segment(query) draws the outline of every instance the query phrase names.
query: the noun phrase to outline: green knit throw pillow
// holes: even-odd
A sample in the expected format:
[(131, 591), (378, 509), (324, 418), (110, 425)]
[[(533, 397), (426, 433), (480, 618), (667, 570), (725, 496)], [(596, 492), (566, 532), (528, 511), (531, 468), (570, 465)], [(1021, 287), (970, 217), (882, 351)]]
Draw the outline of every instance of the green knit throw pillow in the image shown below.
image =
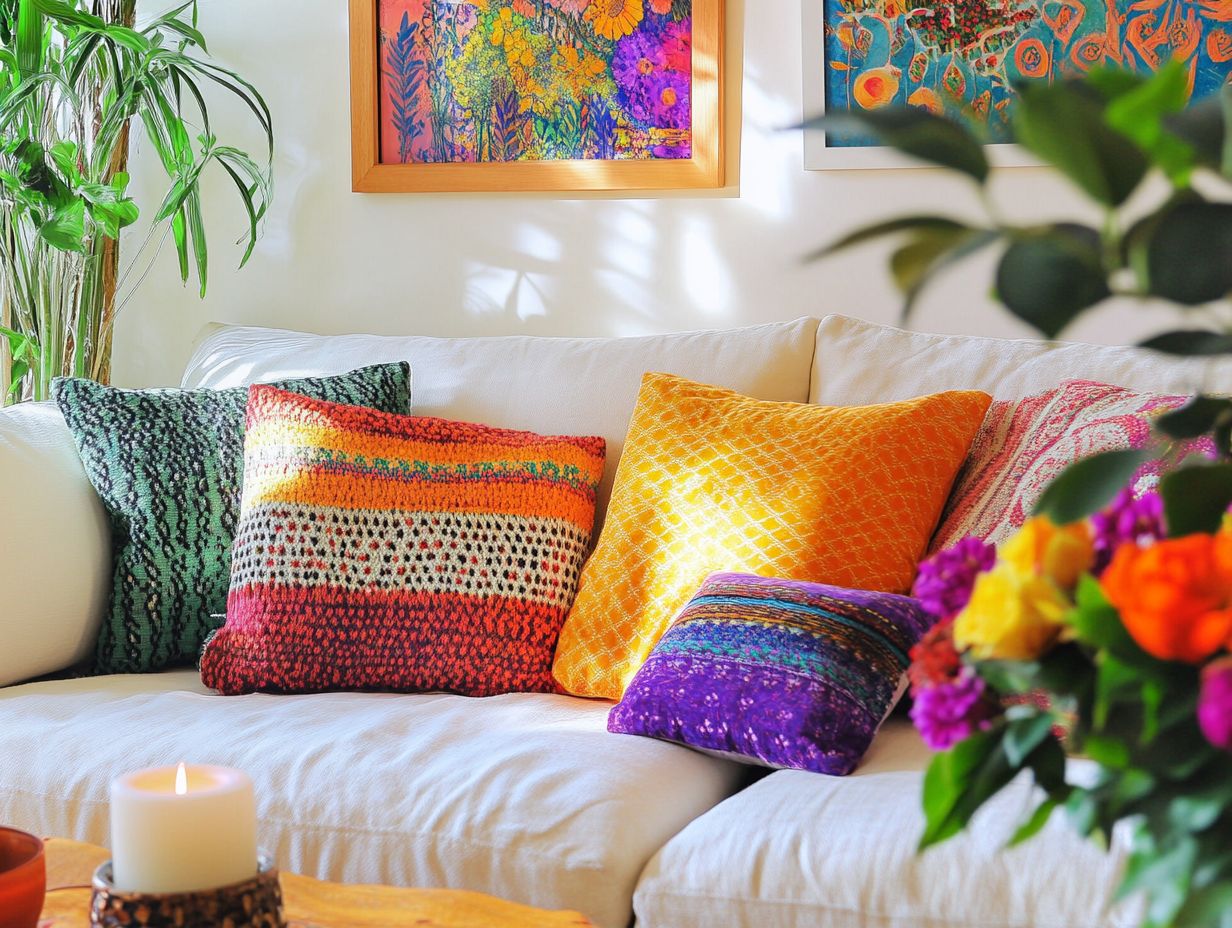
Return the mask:
[[(61, 378), (53, 383), (54, 396), (72, 432), (86, 472), (107, 510), (111, 528), (114, 565), (112, 594), (96, 647), (94, 673), (144, 673), (197, 662), (206, 637), (222, 623), (210, 616), (225, 613), (233, 541), (238, 517), (243, 468), (243, 437), (247, 389), (207, 390), (121, 390), (83, 379)], [(282, 381), (277, 386), (312, 398), (406, 414), (410, 405), (410, 368), (405, 362), (365, 367), (340, 376)]]

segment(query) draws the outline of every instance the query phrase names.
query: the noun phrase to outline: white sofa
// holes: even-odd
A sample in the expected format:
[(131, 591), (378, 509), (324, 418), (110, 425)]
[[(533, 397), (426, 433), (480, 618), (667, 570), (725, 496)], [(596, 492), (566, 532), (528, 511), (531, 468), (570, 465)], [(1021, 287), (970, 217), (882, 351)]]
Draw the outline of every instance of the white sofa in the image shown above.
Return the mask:
[[(64, 670), (86, 655), (106, 599), (110, 555), (105, 519), (55, 408), (38, 405), (0, 413), (0, 590), (0, 701), (0, 823), (105, 844), (108, 782), (123, 770), (184, 760), (241, 766), (256, 780), (262, 841), (283, 867), (329, 879), (475, 889), (542, 907), (579, 909), (604, 928), (705, 926), (831, 926), (835, 928), (1098, 928), (1135, 924), (1135, 907), (1107, 908), (1125, 853), (1120, 839), (1107, 854), (1078, 840), (1058, 817), (1033, 842), (1005, 853), (1000, 848), (1029, 806), (1029, 787), (1020, 782), (982, 813), (971, 833), (918, 857), (920, 780), (929, 755), (905, 720), (887, 722), (861, 770), (845, 779), (784, 770), (765, 774), (677, 746), (605, 732), (608, 703), (545, 695), (511, 695), (480, 700), (444, 695), (341, 694), (222, 697), (207, 692), (192, 669), (150, 675), (20, 681)], [(1232, 388), (1232, 364), (1226, 361), (1173, 361), (1135, 350), (915, 334), (836, 316), (724, 331), (625, 339), (327, 337), (249, 328), (217, 328), (206, 335), (184, 376), (183, 387), (222, 387), (296, 375), (332, 373), (383, 360), (410, 360), (416, 412), (555, 433), (602, 433), (609, 441), (607, 496), (641, 374), (660, 369), (767, 399), (834, 404), (876, 403), (949, 388), (983, 388), (1002, 398), (1020, 397), (1076, 377), (1162, 392)]]

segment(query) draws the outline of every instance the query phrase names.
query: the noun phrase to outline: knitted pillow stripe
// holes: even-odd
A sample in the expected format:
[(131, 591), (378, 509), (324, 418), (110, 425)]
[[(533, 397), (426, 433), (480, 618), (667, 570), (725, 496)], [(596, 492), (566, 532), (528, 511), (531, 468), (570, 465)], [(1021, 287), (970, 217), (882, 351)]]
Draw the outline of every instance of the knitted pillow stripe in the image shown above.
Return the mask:
[(844, 776), (857, 767), (894, 700), (898, 684), (908, 664), (908, 652), (931, 624), (931, 618), (913, 599), (895, 594), (847, 590), (821, 584), (730, 573), (711, 575), (660, 640), (609, 717), (609, 731), (660, 738), (769, 765)]
[[(106, 508), (111, 528), (114, 564), (112, 592), (96, 646), (95, 673), (144, 673), (198, 662), (204, 640), (218, 625), (212, 617), (225, 609), (231, 562), (231, 547), (239, 515), (246, 388), (219, 390), (122, 390), (82, 379), (56, 379), (52, 391), (73, 435), (87, 475)], [(365, 367), (342, 375), (282, 382), (286, 389), (338, 402), (372, 406), (391, 412), (409, 412), (410, 368), (404, 361)]]
[(399, 416), (305, 399), (271, 388), (253, 387), (249, 399), (242, 512), (235, 546), (226, 624), (207, 645), (201, 664), (204, 683), (225, 693), (339, 689), (444, 690), (479, 696), (514, 691), (555, 692), (551, 663), (561, 623), (572, 600), (593, 527), (596, 490), (603, 471), (604, 445), (602, 438), (558, 438), (423, 417)]

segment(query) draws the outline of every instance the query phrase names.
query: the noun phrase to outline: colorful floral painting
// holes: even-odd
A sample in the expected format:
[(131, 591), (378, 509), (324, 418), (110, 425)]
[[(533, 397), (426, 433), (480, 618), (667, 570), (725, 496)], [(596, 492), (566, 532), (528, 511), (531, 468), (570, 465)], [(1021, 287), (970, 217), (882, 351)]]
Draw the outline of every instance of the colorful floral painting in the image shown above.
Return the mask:
[[(984, 126), (989, 141), (1006, 141), (1015, 85), (1027, 80), (1057, 80), (1105, 64), (1151, 73), (1169, 58), (1187, 63), (1193, 100), (1212, 94), (1228, 80), (1232, 65), (1232, 0), (956, 0), (952, 2), (911, 4), (898, 0), (823, 0), (826, 109), (874, 108), (892, 103), (918, 106), (933, 110), (963, 110)], [(829, 147), (870, 145), (869, 138), (829, 135)]]
[(380, 0), (380, 154), (382, 163), (438, 163), (564, 160), (687, 159), (691, 157), (692, 0)]

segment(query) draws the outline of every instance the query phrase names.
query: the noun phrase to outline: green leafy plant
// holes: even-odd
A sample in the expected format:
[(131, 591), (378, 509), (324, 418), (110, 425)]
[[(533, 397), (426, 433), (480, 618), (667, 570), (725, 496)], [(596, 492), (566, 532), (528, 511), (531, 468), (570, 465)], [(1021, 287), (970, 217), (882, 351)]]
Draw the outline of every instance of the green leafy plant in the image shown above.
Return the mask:
[[(1232, 398), (1201, 395), (1155, 421), (1159, 448), (1108, 452), (1073, 463), (1047, 488), (1023, 532), (996, 551), (973, 538), (921, 565), (921, 577), (947, 586), (934, 609), (941, 621), (913, 654), (914, 720), (937, 753), (924, 779), (925, 849), (961, 833), (982, 805), (1020, 775), (1032, 776), (1041, 798), (1010, 842), (1029, 840), (1061, 809), (1080, 833), (1105, 843), (1119, 824), (1129, 831), (1130, 853), (1118, 896), (1145, 895), (1144, 924), (1153, 928), (1232, 928), (1232, 522)], [(1145, 347), (1181, 356), (1232, 353), (1227, 300), (1232, 291), (1232, 89), (1189, 107), (1185, 68), (1170, 63), (1149, 79), (1114, 70), (1094, 70), (1081, 79), (1021, 86), (1011, 121), (1015, 140), (1066, 179), (1102, 211), (1102, 223), (1017, 224), (1001, 216), (987, 191), (991, 169), (982, 146), (962, 122), (916, 109), (894, 108), (830, 115), (812, 123), (829, 130), (856, 127), (909, 156), (950, 170), (977, 186), (988, 211), (982, 224), (938, 214), (891, 219), (856, 231), (816, 253), (819, 259), (885, 236), (898, 238), (889, 269), (905, 296), (905, 314), (936, 275), (979, 250), (1000, 247), (993, 294), (1010, 312), (1050, 338), (1110, 296), (1165, 299), (1196, 321), (1146, 340)], [(1173, 455), (1157, 492), (1137, 499), (1127, 488), (1144, 462), (1175, 442), (1210, 435), (1216, 457)], [(1093, 782), (1067, 780), (1066, 755), (1081, 754), (1097, 768)]]
[[(0, 355), (8, 354), (9, 380), (0, 390), (7, 399), (46, 398), (52, 377), (64, 374), (108, 380), (115, 315), (141, 282), (164, 236), (173, 238), (185, 283), (194, 269), (203, 295), (207, 283), (208, 253), (200, 182), (204, 171), (214, 165), (232, 180), (249, 222), (241, 237), (241, 266), (251, 257), (272, 192), (273, 127), (269, 109), (258, 91), (239, 75), (209, 60), (206, 40), (198, 28), (197, 0), (191, 0), (135, 27), (135, 0), (0, 0), (0, 280), (3, 297)], [(120, 231), (138, 221), (139, 209), (128, 193), (127, 148), (133, 125), (141, 128), (170, 184), (130, 265), (121, 271), (119, 260)], [(211, 128), (207, 91), (223, 89), (249, 111), (267, 140), (260, 162), (238, 148), (221, 143)]]
[[(1232, 192), (1232, 143), (1224, 129), (1232, 106), (1232, 89), (1187, 108), (1187, 72), (1180, 64), (1169, 64), (1149, 78), (1109, 69), (1094, 70), (1081, 79), (1050, 83), (1027, 83), (1019, 89), (1011, 124), (1015, 141), (1070, 182), (1104, 212), (1098, 228), (1079, 221), (1020, 225), (1002, 217), (987, 190), (992, 169), (980, 142), (962, 121), (908, 106), (826, 115), (806, 124), (834, 131), (853, 126), (908, 156), (964, 176), (977, 186), (987, 208), (987, 221), (979, 224), (937, 213), (902, 217), (861, 228), (812, 255), (822, 259), (868, 241), (894, 236), (901, 241), (891, 257), (891, 274), (906, 296), (907, 313), (925, 286), (939, 273), (981, 249), (1001, 245), (994, 294), (1008, 310), (1049, 337), (1057, 335), (1081, 313), (1113, 296), (1165, 299), (1188, 308), (1226, 299), (1232, 288), (1232, 203), (1209, 198), (1210, 187), (1225, 195)], [(1188, 328), (1158, 336), (1150, 346), (1182, 354), (1223, 352), (1232, 347), (1232, 336), (1206, 328)], [(1169, 181), (1152, 211), (1126, 205), (1153, 173)]]

